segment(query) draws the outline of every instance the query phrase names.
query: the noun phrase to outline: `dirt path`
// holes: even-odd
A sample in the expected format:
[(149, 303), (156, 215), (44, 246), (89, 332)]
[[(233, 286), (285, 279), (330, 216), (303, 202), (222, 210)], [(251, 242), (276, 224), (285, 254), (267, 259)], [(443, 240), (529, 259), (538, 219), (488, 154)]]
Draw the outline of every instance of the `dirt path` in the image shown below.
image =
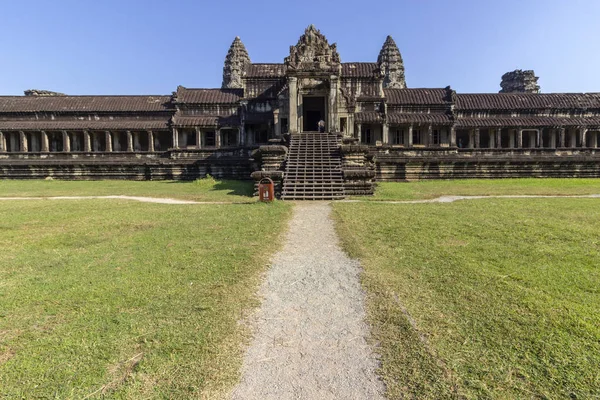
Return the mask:
[(109, 199), (126, 200), (150, 203), (167, 204), (238, 204), (231, 202), (200, 202), (188, 200), (181, 200), (169, 198), (164, 198), (142, 197), (136, 196), (114, 195), (109, 196), (67, 196), (45, 197), (0, 197), (0, 201), (21, 200), (75, 200), (98, 199)]
[(366, 341), (369, 331), (365, 322), (364, 295), (359, 280), (360, 265), (345, 255), (339, 247), (330, 216), (330, 205), (322, 202), (305, 202), (296, 204), (283, 249), (274, 258), (272, 266), (261, 289), (261, 294), (264, 298), (262, 306), (253, 319), (255, 335), (245, 357), (241, 382), (233, 392), (232, 399), (381, 399), (384, 388), (375, 373), (378, 364)]
[(348, 202), (352, 203), (363, 202), (377, 203), (394, 204), (411, 204), (434, 203), (451, 203), (456, 201), (499, 198), (519, 199), (522, 198), (594, 198), (600, 198), (600, 194), (590, 194), (588, 195), (492, 195), (470, 196), (459, 196), (457, 195), (443, 196), (431, 199), (413, 200), (342, 200), (339, 202)]
[[(0, 201), (48, 200), (74, 200), (97, 199), (111, 199), (126, 200), (150, 203), (167, 204), (240, 204), (255, 203), (254, 198), (244, 202), (198, 201), (148, 197), (119, 195), (110, 195), (108, 196), (65, 196), (43, 197), (0, 197)], [(600, 198), (600, 194), (592, 194), (588, 195), (498, 195), (476, 196), (442, 196), (434, 199), (414, 200), (401, 200), (397, 201), (393, 200), (340, 200), (340, 202), (352, 202), (350, 203), (363, 202), (383, 203), (392, 204), (408, 204), (431, 203), (449, 203), (461, 200), (470, 200), (494, 198)]]

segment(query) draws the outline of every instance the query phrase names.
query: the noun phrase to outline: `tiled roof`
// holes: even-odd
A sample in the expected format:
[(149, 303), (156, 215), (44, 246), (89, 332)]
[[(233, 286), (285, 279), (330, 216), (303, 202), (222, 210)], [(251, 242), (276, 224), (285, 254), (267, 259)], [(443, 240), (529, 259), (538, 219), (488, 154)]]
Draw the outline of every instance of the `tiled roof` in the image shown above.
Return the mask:
[(388, 123), (396, 124), (413, 123), (429, 123), (441, 125), (452, 125), (453, 121), (451, 119), (449, 115), (440, 113), (430, 113), (432, 114), (424, 113), (389, 113), (387, 117), (388, 119)]
[(238, 103), (243, 96), (243, 89), (190, 89), (180, 86), (179, 85), (177, 92), (177, 101), (180, 103), (207, 104), (229, 104)]
[(0, 96), (0, 113), (31, 112), (129, 112), (140, 111), (145, 112), (163, 111), (168, 110), (170, 101), (170, 96)]
[(179, 127), (207, 127), (230, 126), (237, 126), (240, 124), (238, 116), (175, 116), (173, 119), (173, 125)]
[(600, 127), (600, 117), (582, 118), (565, 118), (557, 117), (535, 116), (522, 116), (518, 117), (503, 117), (481, 118), (459, 118), (456, 122), (456, 128), (485, 127), (516, 127), (561, 126), (591, 126)]
[(372, 77), (377, 75), (379, 71), (379, 67), (377, 63), (361, 62), (351, 62), (347, 63), (342, 63), (342, 77)]
[(157, 130), (169, 128), (167, 119), (157, 120), (124, 120), (67, 120), (63, 121), (59, 120), (6, 120), (0, 121), (0, 131), (5, 130), (46, 130), (50, 131), (55, 130), (148, 130), (155, 129)]
[(275, 78), (284, 77), (286, 70), (286, 65), (273, 63), (274, 64), (263, 63), (265, 64), (250, 64), (247, 66), (245, 78)]
[(561, 109), (578, 108), (576, 109), (589, 108), (593, 108), (600, 109), (600, 93), (551, 93), (545, 94), (523, 93), (496, 93), (492, 94), (456, 94), (456, 110), (490, 110), (541, 109), (556, 108)]
[(381, 123), (383, 120), (381, 113), (374, 111), (367, 111), (365, 112), (361, 112), (355, 113), (355, 122), (360, 123)]
[(447, 95), (446, 89), (442, 88), (424, 88), (422, 89), (384, 89), (384, 93), (388, 104), (399, 105), (433, 105), (446, 104), (445, 98)]

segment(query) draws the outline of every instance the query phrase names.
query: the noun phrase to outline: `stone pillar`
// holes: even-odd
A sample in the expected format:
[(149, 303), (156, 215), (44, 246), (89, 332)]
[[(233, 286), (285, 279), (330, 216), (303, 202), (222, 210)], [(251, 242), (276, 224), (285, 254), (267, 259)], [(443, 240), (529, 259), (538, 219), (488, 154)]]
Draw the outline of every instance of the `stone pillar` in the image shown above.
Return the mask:
[(62, 131), (63, 147), (63, 152), (69, 152), (71, 151), (70, 144), (70, 140), (69, 133), (65, 130)]
[(20, 143), (20, 151), (23, 152), (28, 152), (28, 150), (27, 139), (25, 134), (23, 131), (19, 131)]
[(355, 138), (357, 138), (359, 142), (359, 144), (361, 139), (362, 133), (362, 124), (360, 123), (357, 124), (357, 129)]
[(591, 147), (593, 148), (597, 148), (598, 146), (598, 132), (593, 132), (592, 135)]
[(179, 147), (179, 132), (178, 128), (173, 128), (173, 148), (178, 149)]
[(384, 145), (390, 144), (389, 143), (389, 127), (387, 123), (383, 123), (382, 126), (382, 141)]
[(6, 152), (6, 146), (5, 137), (2, 131), (0, 131), (0, 152)]
[(282, 133), (281, 132), (281, 122), (279, 116), (279, 109), (275, 109), (273, 112), (273, 118), (274, 124), (275, 136), (276, 138), (280, 138)]
[(474, 147), (476, 148), (480, 148), (480, 130), (481, 129), (477, 128), (474, 131)]
[(456, 130), (455, 126), (451, 126), (450, 131), (450, 147), (456, 147)]
[(502, 139), (501, 131), (502, 133), (502, 128), (497, 128), (496, 131), (496, 140), (495, 142), (496, 148), (502, 148), (501, 137)]
[(198, 149), (201, 149), (202, 147), (202, 142), (201, 131), (200, 127), (197, 127), (195, 128), (196, 132), (196, 145)]
[(407, 147), (413, 147), (413, 126), (414, 125), (410, 124), (408, 130)]
[(298, 133), (298, 98), (297, 77), (289, 77), (288, 81), (289, 103), (289, 131), (291, 134)]
[(523, 129), (521, 128), (520, 127), (517, 131), (517, 148), (522, 148), (523, 142)]
[[(246, 119), (247, 101), (243, 101), (241, 102), (240, 103), (241, 107), (240, 108), (240, 126), (241, 144), (245, 146), (245, 145), (249, 144), (249, 139), (246, 130), (246, 125), (245, 123)], [(289, 114), (288, 116), (288, 121), (289, 119)], [(289, 128), (289, 124), (288, 122), (288, 126)], [(289, 129), (288, 127), (288, 131), (289, 133)]]
[(148, 132), (147, 130), (148, 140), (148, 150), (149, 152), (153, 152), (155, 151), (154, 144), (154, 138), (153, 131), (149, 130)]
[(247, 142), (246, 132), (245, 131), (244, 124), (241, 124), (239, 128), (237, 129), (239, 130), (240, 142), (239, 142), (241, 146), (245, 146)]
[(580, 147), (587, 147), (586, 138), (588, 129), (584, 127), (583, 127), (579, 129), (580, 137)]
[(338, 80), (337, 76), (333, 75), (330, 78), (329, 109), (329, 113), (328, 132), (339, 132), (338, 122), (337, 101), (338, 84)]
[(133, 152), (133, 139), (131, 131), (126, 131), (127, 143), (127, 152)]
[(221, 148), (221, 130), (219, 129), (218, 128), (215, 132), (215, 142), (216, 148)]
[(434, 143), (433, 142), (433, 128), (431, 124), (429, 124), (427, 130), (427, 147), (433, 147)]
[(110, 131), (105, 131), (105, 144), (106, 142), (105, 151), (108, 152), (112, 152), (112, 135)]
[(345, 137), (354, 137), (354, 115), (353, 113), (349, 113), (347, 118), (347, 128), (345, 133), (344, 134)]
[(133, 150), (136, 151), (141, 151), (141, 146), (140, 142), (139, 133), (140, 132), (136, 131), (134, 132), (133, 133)]
[(90, 152), (92, 151), (91, 142), (90, 132), (86, 130), (83, 131), (84, 153), (85, 152)]
[(565, 146), (565, 128), (562, 128), (562, 126), (559, 130), (559, 146), (560, 148), (564, 148)]
[(538, 128), (537, 135), (537, 147), (542, 148), (544, 147), (543, 138), (543, 128), (539, 129)]
[(49, 152), (49, 140), (48, 135), (46, 131), (41, 131), (41, 151), (44, 152)]
[(495, 143), (495, 139), (496, 137), (492, 129), (488, 129), (488, 148), (494, 148), (496, 147)]
[(553, 149), (557, 148), (556, 143), (556, 129), (552, 128), (550, 132), (550, 143), (549, 147)]

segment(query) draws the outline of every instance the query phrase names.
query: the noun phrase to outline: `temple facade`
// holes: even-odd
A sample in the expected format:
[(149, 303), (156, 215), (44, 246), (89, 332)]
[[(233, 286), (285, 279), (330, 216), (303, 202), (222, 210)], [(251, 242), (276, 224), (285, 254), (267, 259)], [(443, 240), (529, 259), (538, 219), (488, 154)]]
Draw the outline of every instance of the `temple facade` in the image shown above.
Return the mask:
[(402, 56), (394, 40), (389, 35), (383, 44), (378, 58), (372, 62), (343, 62), (335, 44), (330, 44), (321, 32), (311, 25), (290, 49), (288, 56), (279, 64), (254, 63), (240, 38), (235, 38), (225, 58), (222, 88), (206, 89), (179, 87), (171, 95), (125, 96), (74, 96), (39, 90), (26, 91), (25, 96), (0, 96), (0, 178), (125, 179), (192, 179), (209, 174), (225, 178), (248, 179), (256, 171), (285, 171), (286, 150), (279, 148), (280, 164), (266, 165), (264, 155), (269, 155), (268, 146), (289, 147), (290, 137), (316, 130), (321, 120), (327, 134), (338, 135), (342, 155), (353, 145), (365, 156), (360, 166), (374, 171), (374, 180), (396, 180), (442, 178), (550, 176), (600, 176), (600, 157), (597, 153), (600, 133), (600, 93), (541, 93), (533, 71), (514, 71), (503, 75), (500, 93), (462, 94), (450, 88), (407, 88)]

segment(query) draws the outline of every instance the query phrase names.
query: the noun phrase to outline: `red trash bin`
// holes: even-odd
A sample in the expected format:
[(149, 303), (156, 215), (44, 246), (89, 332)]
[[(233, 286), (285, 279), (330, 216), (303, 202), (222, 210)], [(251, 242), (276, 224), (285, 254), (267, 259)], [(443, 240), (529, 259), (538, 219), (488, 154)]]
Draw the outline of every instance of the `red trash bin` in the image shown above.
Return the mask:
[(258, 189), (259, 195), (259, 201), (266, 202), (270, 202), (274, 201), (275, 197), (274, 192), (274, 182), (269, 178), (264, 178), (259, 181)]

